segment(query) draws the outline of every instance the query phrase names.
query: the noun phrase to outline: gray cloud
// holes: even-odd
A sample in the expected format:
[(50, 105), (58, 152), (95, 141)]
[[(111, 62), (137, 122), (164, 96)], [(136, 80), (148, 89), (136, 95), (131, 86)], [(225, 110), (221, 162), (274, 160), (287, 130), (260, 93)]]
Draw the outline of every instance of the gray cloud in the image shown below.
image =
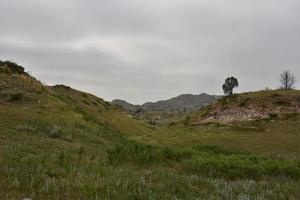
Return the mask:
[(273, 88), (278, 87), (278, 76), (284, 70), (288, 69), (300, 78), (300, 2), (296, 0), (253, 0), (249, 1), (231, 0), (158, 0), (147, 1), (133, 0), (90, 0), (86, 1), (80, 0), (1, 0), (0, 5), (0, 21), (1, 25), (0, 38), (0, 58), (13, 60), (26, 66), (36, 76), (48, 84), (64, 83), (76, 88), (93, 93), (108, 100), (120, 98), (136, 103), (168, 98), (183, 93), (197, 93), (206, 92), (214, 94), (222, 94), (221, 85), (227, 76), (233, 75), (239, 78), (240, 84), (238, 91), (246, 91), (262, 89), (267, 86)]

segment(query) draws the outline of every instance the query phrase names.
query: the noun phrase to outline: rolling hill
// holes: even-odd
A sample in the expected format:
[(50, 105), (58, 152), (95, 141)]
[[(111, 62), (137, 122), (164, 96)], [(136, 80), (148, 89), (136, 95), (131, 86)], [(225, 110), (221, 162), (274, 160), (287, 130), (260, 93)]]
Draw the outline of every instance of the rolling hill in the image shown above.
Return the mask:
[[(298, 199), (300, 183), (299, 138), (299, 115), (289, 111), (297, 106), (298, 92), (294, 91), (282, 100), (288, 105), (284, 110), (288, 115), (272, 115), (268, 118), (228, 124), (200, 123), (206, 111), (208, 116), (225, 100), (221, 100), (203, 110), (192, 114), (186, 120), (160, 127), (151, 126), (130, 118), (121, 110), (100, 98), (64, 85), (47, 86), (25, 72), (24, 68), (14, 63), (0, 61), (0, 199), (6, 200), (27, 198), (36, 199), (225, 199)], [(252, 104), (251, 98), (243, 108)], [(238, 97), (235, 104), (239, 105), (241, 101)], [(231, 100), (227, 106), (231, 107)], [(211, 107), (211, 111), (204, 110)]]
[(272, 90), (270, 91), (265, 91), (245, 93), (233, 96), (234, 97), (227, 97), (223, 98), (207, 107), (197, 112), (193, 115), (189, 116), (188, 123), (192, 124), (211, 123), (228, 123), (242, 121), (249, 121), (280, 117), (291, 114), (295, 114), (300, 113), (300, 91), (296, 90)]
[(186, 114), (191, 112), (196, 111), (206, 106), (220, 98), (219, 96), (213, 95), (209, 95), (204, 93), (197, 95), (187, 94), (183, 94), (176, 97), (170, 99), (153, 102), (147, 102), (141, 105), (136, 105), (126, 102), (128, 101), (116, 99), (111, 102), (114, 105), (120, 106), (123, 109), (128, 113), (134, 117), (134, 118), (152, 122), (159, 123), (166, 121), (167, 122), (174, 120)]

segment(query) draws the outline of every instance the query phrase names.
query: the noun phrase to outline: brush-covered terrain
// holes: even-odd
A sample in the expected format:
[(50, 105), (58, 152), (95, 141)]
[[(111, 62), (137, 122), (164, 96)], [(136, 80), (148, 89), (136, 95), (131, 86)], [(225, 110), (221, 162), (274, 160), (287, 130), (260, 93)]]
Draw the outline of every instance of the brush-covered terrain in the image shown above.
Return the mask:
[[(98, 97), (61, 85), (49, 87), (27, 74), (21, 66), (10, 62), (0, 62), (0, 199), (22, 199), (26, 197), (33, 199), (296, 199), (300, 198), (300, 156), (300, 126), (299, 109), (294, 104), (299, 98), (299, 91), (288, 92), (276, 91), (254, 93), (253, 96), (261, 96), (262, 102), (265, 97), (276, 94), (274, 98), (285, 98), (281, 106), (289, 106), (282, 112), (270, 112), (267, 117), (243, 120), (233, 120), (225, 124), (214, 121), (210, 123), (202, 123), (202, 119), (211, 115), (224, 99), (176, 123), (161, 127), (149, 126), (140, 121), (129, 118), (121, 111)], [(252, 96), (243, 93), (234, 100), (226, 100), (229, 108), (232, 104), (242, 104), (239, 108), (247, 108), (248, 102), (252, 102)], [(249, 98), (245, 106), (239, 98)]]

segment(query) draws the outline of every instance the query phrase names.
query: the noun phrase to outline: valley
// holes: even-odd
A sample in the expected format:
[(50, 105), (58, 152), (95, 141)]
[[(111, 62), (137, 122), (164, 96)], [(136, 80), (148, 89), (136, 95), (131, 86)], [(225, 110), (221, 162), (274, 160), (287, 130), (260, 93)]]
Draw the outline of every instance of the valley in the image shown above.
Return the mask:
[(299, 199), (300, 177), (300, 116), (299, 112), (300, 98), (300, 90), (273, 90), (239, 94), (233, 98), (226, 97), (217, 99), (207, 106), (203, 106), (179, 116), (165, 123), (153, 125), (129, 116), (122, 109), (96, 96), (63, 85), (47, 86), (28, 74), (23, 67), (14, 63), (1, 61), (0, 66), (0, 199), (6, 200), (27, 198), (36, 199), (238, 199)]

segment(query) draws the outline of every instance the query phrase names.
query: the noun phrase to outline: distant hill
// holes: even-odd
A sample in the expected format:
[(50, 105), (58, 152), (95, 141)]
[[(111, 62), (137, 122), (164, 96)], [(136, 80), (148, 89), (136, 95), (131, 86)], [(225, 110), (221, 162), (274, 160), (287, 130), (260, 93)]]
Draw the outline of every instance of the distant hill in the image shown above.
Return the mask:
[(153, 102), (147, 102), (141, 105), (136, 105), (126, 102), (128, 101), (116, 99), (111, 102), (114, 105), (120, 106), (124, 110), (136, 118), (148, 121), (151, 121), (151, 123), (155, 123), (158, 121), (173, 120), (184, 115), (184, 114), (199, 110), (201, 108), (206, 106), (215, 101), (221, 97), (214, 95), (210, 95), (203, 93), (198, 95), (188, 94), (183, 94), (176, 97), (170, 99)]
[(300, 90), (270, 90), (268, 91), (251, 92), (239, 94), (232, 97), (224, 97), (220, 99), (216, 102), (187, 117), (188, 119), (185, 123), (192, 124), (219, 123), (225, 124), (233, 122), (246, 121), (256, 120), (263, 119), (279, 117), (290, 114), (300, 113)]
[(129, 103), (128, 102), (124, 100), (116, 99), (117, 100), (113, 100), (111, 103), (114, 105), (118, 105), (119, 106), (126, 111), (130, 112), (134, 112), (135, 111), (142, 106), (138, 105), (136, 105)]
[(182, 117), (188, 113), (196, 111), (210, 104), (220, 98), (219, 96), (202, 93), (198, 95), (188, 94), (183, 94), (176, 97), (170, 99), (153, 102), (147, 102), (141, 105), (136, 105), (126, 102), (128, 101), (117, 99), (112, 101), (111, 103), (116, 106), (120, 106), (124, 110), (135, 118), (147, 121), (152, 124), (156, 124), (158, 122), (170, 121), (175, 120)]
[(155, 102), (147, 102), (141, 105), (136, 105), (126, 102), (128, 101), (116, 99), (118, 100), (112, 100), (112, 104), (121, 106), (124, 109), (131, 112), (132, 111), (136, 111), (134, 110), (141, 109), (151, 111), (195, 111), (203, 107), (204, 106), (206, 106), (215, 101), (219, 98), (219, 96), (213, 95), (209, 95), (205, 93), (203, 93), (198, 95), (188, 94), (183, 94), (173, 98), (166, 100), (162, 100)]
[(159, 101), (152, 103), (153, 102), (148, 102), (142, 105), (143, 110), (144, 109), (158, 111), (162, 110), (173, 111), (171, 110), (178, 111), (194, 111), (199, 109), (204, 106), (206, 106), (213, 102), (217, 100), (216, 96), (205, 94), (207, 93), (203, 93), (198, 95), (188, 94), (183, 94), (173, 98), (166, 100)]

